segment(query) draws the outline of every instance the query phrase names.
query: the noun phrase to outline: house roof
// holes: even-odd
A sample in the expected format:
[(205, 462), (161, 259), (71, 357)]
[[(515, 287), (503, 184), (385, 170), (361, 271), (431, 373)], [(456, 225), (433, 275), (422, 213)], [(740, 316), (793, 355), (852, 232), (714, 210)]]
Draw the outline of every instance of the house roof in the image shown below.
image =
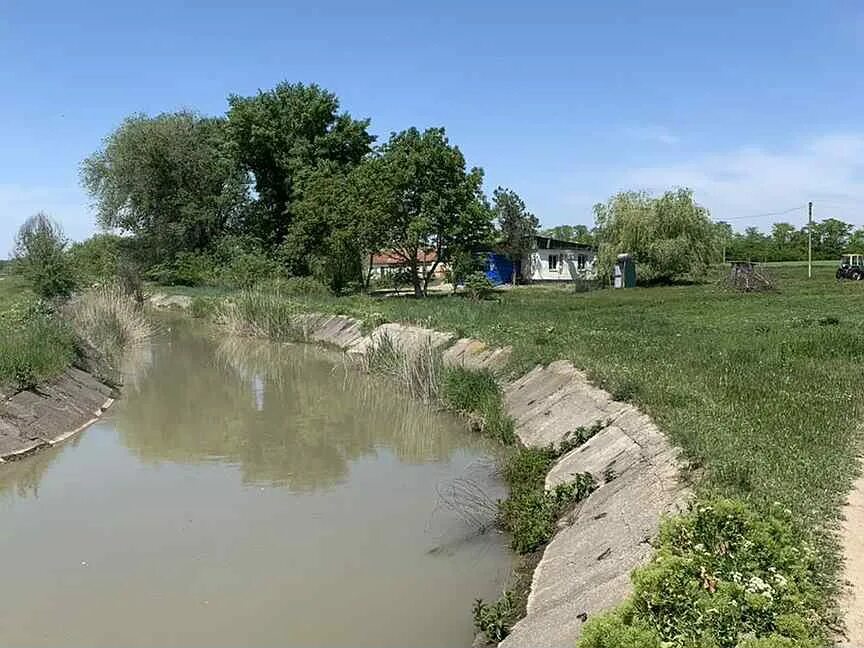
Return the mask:
[[(372, 266), (391, 266), (400, 267), (407, 264), (402, 255), (392, 250), (384, 250), (373, 255), (372, 260)], [(417, 256), (418, 262), (425, 264), (434, 263), (437, 259), (437, 253), (433, 250), (428, 251), (419, 251)]]
[(586, 249), (593, 250), (594, 246), (590, 244), (551, 238), (538, 235), (534, 237), (536, 247), (539, 249)]

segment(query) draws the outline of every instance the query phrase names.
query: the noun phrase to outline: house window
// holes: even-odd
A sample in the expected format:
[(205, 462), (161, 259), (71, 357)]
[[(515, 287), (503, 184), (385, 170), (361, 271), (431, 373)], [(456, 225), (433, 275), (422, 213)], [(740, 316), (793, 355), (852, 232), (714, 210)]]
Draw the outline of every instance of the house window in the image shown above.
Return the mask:
[(555, 254), (550, 254), (548, 257), (548, 264), (550, 272), (557, 269), (559, 261), (559, 255)]
[(577, 269), (581, 269), (579, 270), (585, 269), (586, 265), (586, 257), (584, 254), (580, 254), (578, 255), (577, 256)]

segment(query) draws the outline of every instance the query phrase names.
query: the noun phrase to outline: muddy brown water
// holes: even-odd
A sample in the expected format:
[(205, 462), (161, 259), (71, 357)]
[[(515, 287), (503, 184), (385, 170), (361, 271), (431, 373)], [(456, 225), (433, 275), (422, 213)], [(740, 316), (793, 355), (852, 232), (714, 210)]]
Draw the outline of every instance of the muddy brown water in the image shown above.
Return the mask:
[(148, 348), (140, 350), (122, 400), (99, 422), (62, 446), (0, 467), (0, 646), (468, 646), (472, 639), (471, 604), (475, 597), (494, 598), (504, 586), (512, 564), (505, 538), (493, 531), (482, 534), (441, 500), (457, 479), (480, 485), (493, 499), (503, 491), (494, 473), (494, 449), (464, 430), (458, 420), (405, 399), (386, 383), (346, 369), (340, 357), (311, 347), (216, 339), (179, 322), (170, 322)]

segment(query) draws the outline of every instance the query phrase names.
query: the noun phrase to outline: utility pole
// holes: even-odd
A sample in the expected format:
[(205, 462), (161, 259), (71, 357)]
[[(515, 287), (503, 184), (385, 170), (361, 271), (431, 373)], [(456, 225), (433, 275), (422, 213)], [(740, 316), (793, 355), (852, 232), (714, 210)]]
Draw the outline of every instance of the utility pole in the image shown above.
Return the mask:
[(808, 205), (808, 279), (812, 279), (812, 216), (813, 202), (809, 200)]

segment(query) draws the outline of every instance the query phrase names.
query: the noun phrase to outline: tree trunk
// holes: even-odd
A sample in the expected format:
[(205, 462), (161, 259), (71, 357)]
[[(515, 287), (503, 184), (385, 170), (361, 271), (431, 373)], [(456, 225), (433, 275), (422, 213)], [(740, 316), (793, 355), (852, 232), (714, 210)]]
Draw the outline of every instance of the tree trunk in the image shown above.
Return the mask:
[(428, 285), (439, 263), (437, 259), (432, 265), (429, 271), (425, 273), (423, 285), (423, 289), (424, 295), (428, 294)]
[(410, 264), (412, 283), (414, 289), (415, 297), (421, 299), (424, 295), (423, 284), (420, 275), (419, 267), (416, 252)]
[(365, 278), (363, 281), (364, 291), (368, 292), (369, 288), (371, 284), (371, 279), (373, 270), (373, 266), (374, 254), (370, 252), (369, 257), (369, 261), (367, 270), (365, 274)]

